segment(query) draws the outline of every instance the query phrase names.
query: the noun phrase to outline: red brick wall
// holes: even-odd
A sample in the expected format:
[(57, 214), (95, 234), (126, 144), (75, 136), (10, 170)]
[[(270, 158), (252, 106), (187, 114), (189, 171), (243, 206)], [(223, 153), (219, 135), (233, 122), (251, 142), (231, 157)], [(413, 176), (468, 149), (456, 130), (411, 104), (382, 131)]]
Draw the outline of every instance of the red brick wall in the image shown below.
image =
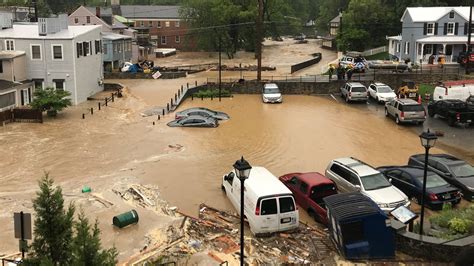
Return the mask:
[[(186, 23), (182, 21), (174, 19), (175, 20), (167, 20), (165, 19), (161, 20), (139, 19), (135, 19), (135, 27), (147, 27), (151, 30), (149, 32), (151, 41), (157, 41), (157, 48), (174, 48), (186, 51), (193, 50), (196, 48), (196, 44), (193, 40), (193, 36), (186, 35), (188, 32)], [(163, 37), (166, 40), (162, 40)]]

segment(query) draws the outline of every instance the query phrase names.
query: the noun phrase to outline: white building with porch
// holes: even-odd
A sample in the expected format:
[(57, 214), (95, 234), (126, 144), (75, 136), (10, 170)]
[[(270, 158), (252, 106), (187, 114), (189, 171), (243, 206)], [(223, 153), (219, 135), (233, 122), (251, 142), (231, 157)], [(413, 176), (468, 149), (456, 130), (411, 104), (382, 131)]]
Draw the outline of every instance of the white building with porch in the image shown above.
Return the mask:
[(460, 7), (410, 7), (406, 9), (401, 19), (402, 25), (402, 32), (400, 35), (387, 37), (389, 44), (389, 53), (398, 57), (400, 61), (408, 59), (412, 62), (421, 63), (429, 63), (430, 56), (434, 55), (435, 64), (439, 55), (444, 55), (446, 59), (446, 63), (456, 63), (460, 52), (465, 52), (467, 49), (469, 15), (470, 7)]

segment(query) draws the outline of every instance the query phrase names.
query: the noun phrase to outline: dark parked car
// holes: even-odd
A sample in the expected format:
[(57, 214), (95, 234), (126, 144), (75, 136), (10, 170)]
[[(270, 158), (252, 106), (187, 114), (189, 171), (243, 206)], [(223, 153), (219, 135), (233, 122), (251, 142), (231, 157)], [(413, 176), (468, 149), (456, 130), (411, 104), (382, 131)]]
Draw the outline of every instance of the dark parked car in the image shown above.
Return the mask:
[[(383, 166), (376, 169), (384, 174), (389, 181), (396, 187), (406, 194), (409, 198), (419, 204), (421, 203), (424, 169), (420, 167), (410, 166)], [(461, 199), (461, 194), (459, 190), (445, 181), (445, 180), (435, 173), (428, 170), (427, 175), (426, 192), (424, 198), (425, 204), (432, 209), (441, 209), (444, 203), (458, 204)]]
[(279, 178), (292, 192), (298, 205), (307, 211), (309, 215), (313, 217), (317, 221), (327, 225), (327, 213), (323, 199), (326, 197), (337, 193), (337, 191), (335, 183), (321, 174), (316, 172), (311, 172), (309, 173), (292, 173), (284, 175)]
[(205, 117), (211, 117), (215, 118), (219, 120), (226, 120), (230, 118), (226, 113), (217, 111), (211, 110), (207, 108), (200, 107), (196, 107), (194, 108), (190, 108), (176, 113), (175, 118), (176, 119), (178, 119), (189, 116), (197, 115)]
[(172, 121), (167, 124), (168, 126), (173, 127), (217, 127), (218, 125), (218, 120), (214, 118), (210, 117), (206, 117), (194, 115), (194, 116), (183, 117), (183, 118)]
[[(462, 160), (451, 155), (443, 154), (431, 154), (428, 159), (428, 169), (436, 173), (445, 179), (449, 183), (460, 189), (464, 198), (468, 200), (474, 200), (474, 167)], [(418, 154), (417, 155), (413, 155), (409, 158), (408, 165), (424, 167), (424, 154)]]
[(453, 126), (456, 124), (469, 124), (473, 123), (474, 119), (474, 109), (471, 109), (466, 102), (460, 100), (453, 99), (441, 100), (435, 102), (431, 102), (428, 106), (428, 116), (433, 117), (436, 115), (440, 116), (446, 119), (449, 126)]

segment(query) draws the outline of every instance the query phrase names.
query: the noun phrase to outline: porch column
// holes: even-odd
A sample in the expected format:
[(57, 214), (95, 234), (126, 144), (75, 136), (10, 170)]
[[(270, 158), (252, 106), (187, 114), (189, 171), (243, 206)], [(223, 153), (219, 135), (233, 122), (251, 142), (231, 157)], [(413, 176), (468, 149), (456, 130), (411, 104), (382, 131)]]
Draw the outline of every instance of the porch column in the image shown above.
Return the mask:
[[(424, 58), (424, 43), (421, 43), (421, 54), (419, 60), (420, 58), (423, 62)], [(420, 61), (418, 60), (419, 61), (415, 63), (417, 63)]]
[(446, 46), (446, 44), (442, 44), (443, 46), (443, 51), (442, 49), (443, 54), (445, 54)]

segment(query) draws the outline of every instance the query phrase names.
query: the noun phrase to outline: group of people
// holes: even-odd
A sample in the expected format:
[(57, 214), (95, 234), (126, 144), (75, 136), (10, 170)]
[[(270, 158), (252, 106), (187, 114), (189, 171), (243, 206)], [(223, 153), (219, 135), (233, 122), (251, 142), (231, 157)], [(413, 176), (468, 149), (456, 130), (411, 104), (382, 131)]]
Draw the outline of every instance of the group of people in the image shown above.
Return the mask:
[(334, 64), (330, 64), (329, 67), (329, 79), (332, 80), (333, 73), (334, 74), (336, 74), (338, 80), (351, 80), (353, 72), (354, 72), (354, 66), (351, 64), (344, 66), (340, 64), (338, 64), (337, 69)]

